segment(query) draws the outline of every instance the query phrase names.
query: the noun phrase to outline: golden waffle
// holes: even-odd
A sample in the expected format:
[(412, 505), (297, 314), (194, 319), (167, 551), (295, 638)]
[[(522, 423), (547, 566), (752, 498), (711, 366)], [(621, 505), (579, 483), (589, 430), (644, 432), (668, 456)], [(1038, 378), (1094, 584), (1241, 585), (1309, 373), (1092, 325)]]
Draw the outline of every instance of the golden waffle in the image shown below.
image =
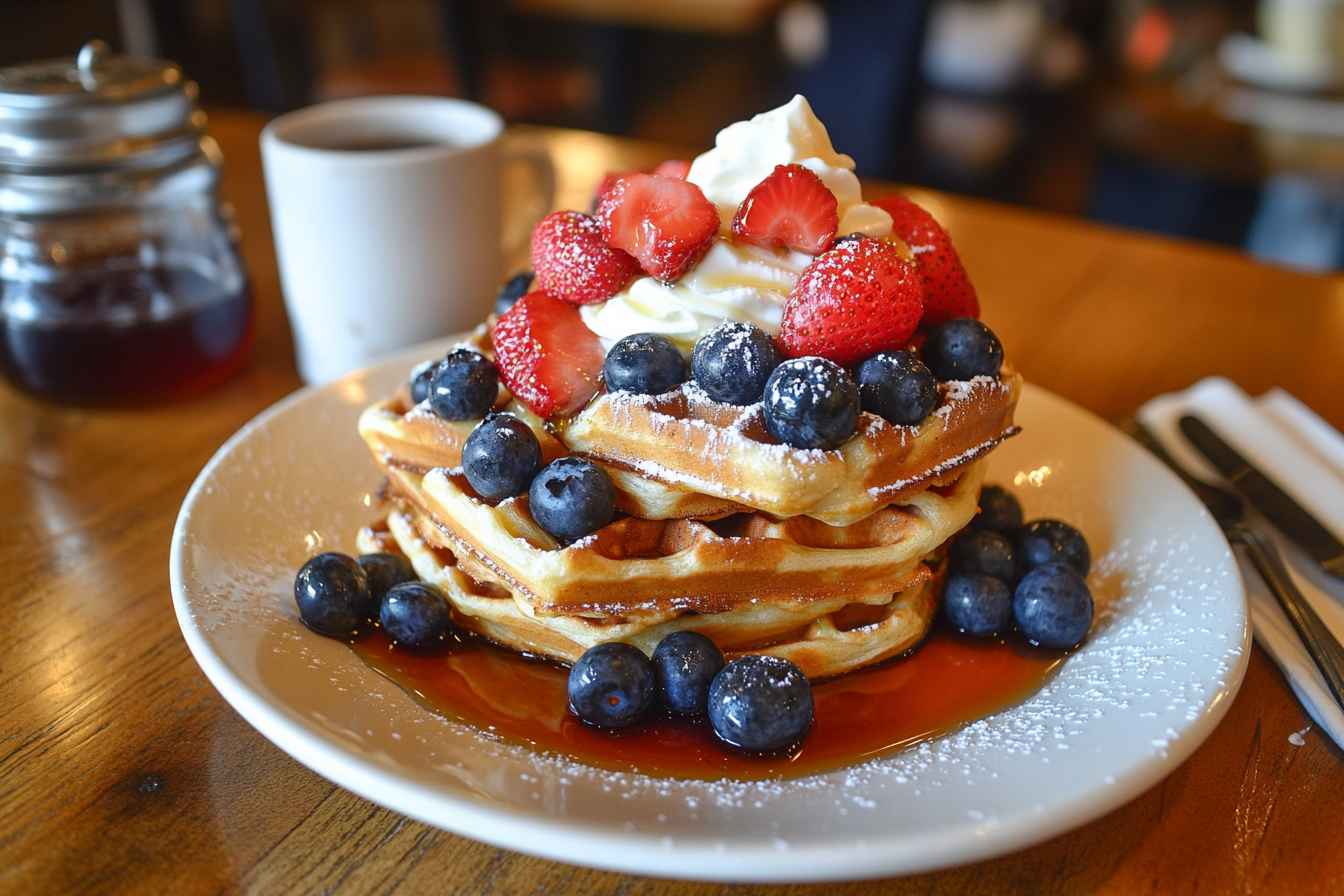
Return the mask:
[(896, 593), (831, 598), (827, 600), (745, 604), (717, 613), (686, 613), (667, 609), (638, 612), (611, 619), (592, 619), (580, 616), (531, 616), (513, 594), (495, 584), (476, 580), (459, 565), (453, 553), (422, 537), (424, 530), (434, 531), (434, 522), (407, 510), (393, 508), (382, 522), (359, 533), (358, 546), (361, 552), (394, 551), (407, 556), (420, 578), (439, 587), (451, 602), (458, 625), (507, 647), (571, 664), (587, 649), (605, 641), (626, 641), (650, 655), (661, 638), (676, 630), (696, 630), (713, 639), (729, 659), (745, 653), (766, 653), (790, 659), (811, 679), (830, 677), (903, 653), (918, 644), (927, 632), (937, 611), (942, 562), (920, 563), (906, 587)]
[(575, 544), (560, 546), (531, 519), (523, 496), (491, 506), (473, 496), (461, 475), (440, 467), (425, 473), (385, 464), (391, 493), (422, 521), (421, 534), (431, 545), (450, 550), (465, 573), (476, 581), (496, 585), (509, 592), (527, 615), (535, 617), (578, 616), (609, 618), (651, 611), (717, 613), (749, 605), (853, 600), (855, 594), (889, 595), (909, 587), (923, 559), (968, 523), (975, 512), (984, 465), (969, 463), (897, 505), (886, 507), (843, 529), (806, 519), (775, 521), (758, 514), (739, 514), (714, 522), (687, 519), (653, 520), (625, 516)]
[(897, 426), (869, 413), (860, 414), (857, 435), (836, 450), (800, 449), (776, 443), (765, 430), (762, 405), (741, 407), (712, 402), (693, 382), (658, 397), (612, 393), (599, 395), (562, 430), (561, 439), (573, 451), (675, 489), (736, 503), (780, 517), (806, 515), (836, 525), (846, 525), (923, 490), (929, 482), (989, 452), (999, 442), (1017, 431), (1012, 418), (1021, 388), (1021, 376), (1007, 370), (999, 380), (983, 377), (966, 382), (940, 384), (943, 399), (938, 409), (918, 426)]

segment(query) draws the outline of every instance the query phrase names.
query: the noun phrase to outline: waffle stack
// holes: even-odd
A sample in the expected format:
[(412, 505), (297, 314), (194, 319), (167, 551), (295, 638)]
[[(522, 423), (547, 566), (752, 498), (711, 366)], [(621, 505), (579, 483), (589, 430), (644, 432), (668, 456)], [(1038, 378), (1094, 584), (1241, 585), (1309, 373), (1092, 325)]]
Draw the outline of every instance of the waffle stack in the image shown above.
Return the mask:
[[(396, 551), (408, 556), (421, 578), (442, 588), (461, 626), (515, 650), (570, 663), (596, 643), (622, 640), (648, 652), (672, 630), (693, 629), (713, 639), (727, 656), (763, 652), (789, 658), (812, 679), (833, 676), (904, 652), (924, 638), (937, 610), (946, 542), (973, 517), (983, 476), (983, 456), (1010, 434), (1022, 379), (1007, 368), (997, 377), (941, 384), (940, 407), (918, 426), (896, 426), (865, 412), (854, 436), (836, 450), (798, 449), (771, 440), (761, 421), (761, 409), (715, 403), (692, 382), (657, 397), (603, 392), (568, 421), (542, 421), (501, 387), (495, 407), (513, 413), (534, 431), (546, 462), (573, 452), (594, 461), (607, 472), (617, 490), (618, 519), (577, 542), (561, 545), (530, 517), (525, 495), (490, 505), (475, 494), (460, 471), (462, 447), (479, 420), (447, 422), (402, 391), (364, 410), (358, 430), (386, 476), (386, 515), (358, 534), (360, 551)], [(492, 354), (484, 329), (469, 347)]]

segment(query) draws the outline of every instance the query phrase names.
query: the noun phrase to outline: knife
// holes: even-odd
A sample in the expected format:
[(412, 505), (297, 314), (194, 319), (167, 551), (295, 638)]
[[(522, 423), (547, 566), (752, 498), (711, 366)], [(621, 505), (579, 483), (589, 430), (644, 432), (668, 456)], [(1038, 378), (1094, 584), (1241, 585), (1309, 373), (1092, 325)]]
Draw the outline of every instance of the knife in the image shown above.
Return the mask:
[(1270, 479), (1258, 470), (1200, 419), (1193, 415), (1183, 415), (1178, 422), (1181, 431), (1200, 453), (1262, 513), (1282, 532), (1304, 550), (1331, 575), (1344, 578), (1344, 546), (1312, 516)]

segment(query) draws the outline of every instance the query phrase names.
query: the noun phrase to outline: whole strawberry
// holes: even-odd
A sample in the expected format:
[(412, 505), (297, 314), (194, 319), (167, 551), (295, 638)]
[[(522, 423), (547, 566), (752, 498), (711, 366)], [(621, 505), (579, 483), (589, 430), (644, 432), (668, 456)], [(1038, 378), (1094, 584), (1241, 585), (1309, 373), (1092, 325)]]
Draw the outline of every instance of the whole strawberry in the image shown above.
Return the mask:
[(976, 292), (946, 231), (927, 211), (903, 196), (893, 195), (869, 201), (874, 205), (888, 212), (893, 220), (893, 231), (909, 245), (915, 256), (925, 288), (925, 326), (935, 326), (948, 320), (963, 317), (979, 318), (980, 310)]
[(531, 259), (537, 286), (553, 297), (576, 304), (588, 304), (603, 301), (621, 290), (639, 271), (638, 262), (628, 254), (607, 244), (599, 224), (594, 218), (576, 211), (558, 211), (545, 216), (534, 228), (531, 245)]
[(800, 276), (785, 306), (778, 341), (785, 354), (794, 357), (817, 355), (843, 365), (854, 363), (882, 350), (901, 348), (911, 339), (924, 313), (924, 288), (917, 267), (905, 259), (897, 247), (877, 239), (864, 237), (844, 241), (816, 258)]
[(524, 296), (496, 321), (491, 334), (500, 378), (518, 400), (543, 418), (574, 413), (596, 394), (605, 355), (600, 340), (584, 325), (577, 307), (554, 298), (541, 291), (533, 291)]

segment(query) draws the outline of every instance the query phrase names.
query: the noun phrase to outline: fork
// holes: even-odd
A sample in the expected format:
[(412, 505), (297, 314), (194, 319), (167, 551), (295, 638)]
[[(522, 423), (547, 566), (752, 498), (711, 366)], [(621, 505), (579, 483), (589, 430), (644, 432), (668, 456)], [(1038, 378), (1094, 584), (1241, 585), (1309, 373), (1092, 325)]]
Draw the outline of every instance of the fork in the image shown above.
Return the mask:
[(1186, 471), (1166, 450), (1148, 428), (1136, 420), (1127, 421), (1126, 429), (1141, 444), (1172, 470), (1195, 494), (1211, 513), (1232, 546), (1242, 549), (1284, 611), (1323, 677), (1336, 702), (1344, 709), (1344, 649), (1293, 582), (1274, 543), (1249, 524), (1244, 501), (1235, 493), (1197, 478)]

